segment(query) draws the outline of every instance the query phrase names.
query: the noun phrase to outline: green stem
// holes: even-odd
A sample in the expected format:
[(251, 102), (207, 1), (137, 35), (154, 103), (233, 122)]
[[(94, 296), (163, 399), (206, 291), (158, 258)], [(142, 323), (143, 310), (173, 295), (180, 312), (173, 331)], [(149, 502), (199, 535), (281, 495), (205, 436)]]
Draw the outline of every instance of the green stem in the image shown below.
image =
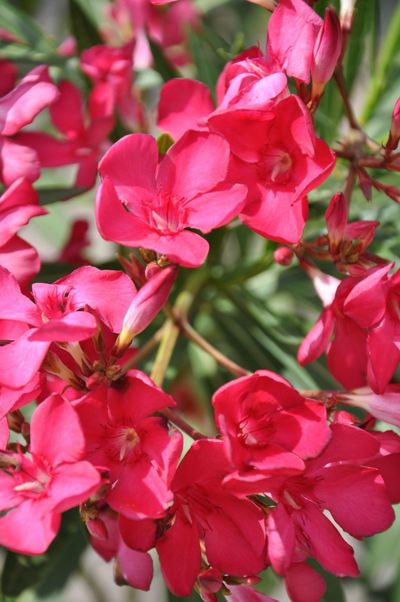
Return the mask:
[(165, 376), (168, 367), (179, 336), (180, 330), (179, 321), (185, 317), (208, 276), (206, 270), (197, 270), (189, 277), (186, 289), (179, 294), (173, 308), (171, 317), (167, 319), (163, 328), (163, 333), (153, 366), (151, 374), (151, 378), (158, 386), (162, 386)]

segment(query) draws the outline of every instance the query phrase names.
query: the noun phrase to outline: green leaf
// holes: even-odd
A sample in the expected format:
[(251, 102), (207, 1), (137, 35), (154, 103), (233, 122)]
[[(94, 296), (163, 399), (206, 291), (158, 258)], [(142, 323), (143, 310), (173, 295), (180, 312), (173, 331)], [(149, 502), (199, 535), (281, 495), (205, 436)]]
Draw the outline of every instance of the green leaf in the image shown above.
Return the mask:
[(161, 47), (156, 43), (152, 40), (149, 40), (149, 44), (152, 52), (154, 63), (153, 67), (161, 76), (164, 81), (179, 77), (179, 74), (165, 56)]
[(81, 1), (82, 0), (69, 0), (69, 16), (71, 31), (77, 41), (78, 50), (80, 52), (95, 45), (102, 44), (103, 41), (98, 31), (97, 26), (92, 16), (93, 15)]
[(196, 78), (206, 84), (213, 93), (218, 78), (225, 64), (231, 57), (230, 46), (203, 22), (201, 30), (190, 28), (188, 32), (188, 40), (190, 52), (194, 63), (196, 67)]
[(14, 35), (24, 44), (35, 50), (40, 51), (47, 52), (56, 50), (56, 44), (39, 26), (36, 21), (24, 12), (11, 5), (7, 0), (0, 0), (0, 23), (2, 28)]
[(55, 54), (55, 52), (45, 52), (26, 47), (25, 45), (0, 41), (0, 56), (18, 64), (22, 64), (27, 65), (28, 68), (43, 64), (59, 66), (64, 66), (68, 60), (68, 58)]
[(372, 114), (376, 106), (379, 104), (381, 96), (387, 86), (391, 69), (393, 65), (393, 59), (400, 50), (400, 5), (397, 5), (390, 20), (389, 25), (382, 42), (378, 55), (373, 75), (367, 95), (361, 119), (362, 123), (366, 123)]
[(67, 200), (80, 195), (86, 192), (87, 190), (83, 188), (78, 187), (64, 188), (44, 188), (36, 188), (39, 195), (39, 201), (41, 205), (44, 205), (58, 202)]

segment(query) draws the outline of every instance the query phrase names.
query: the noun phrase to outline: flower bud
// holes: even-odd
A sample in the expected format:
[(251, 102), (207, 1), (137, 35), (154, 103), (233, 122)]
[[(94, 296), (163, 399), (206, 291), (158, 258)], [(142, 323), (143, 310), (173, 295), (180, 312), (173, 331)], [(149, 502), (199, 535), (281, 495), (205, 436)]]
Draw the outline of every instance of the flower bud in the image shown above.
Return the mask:
[(368, 412), (377, 419), (384, 421), (395, 426), (400, 427), (400, 385), (388, 385), (384, 393), (380, 394), (374, 393), (371, 389), (367, 388), (358, 389), (340, 396), (346, 404), (363, 409)]
[(293, 252), (290, 248), (281, 246), (276, 249), (273, 254), (274, 261), (280, 265), (284, 266), (288, 266), (291, 264), (293, 257)]
[(334, 194), (325, 213), (325, 219), (327, 224), (330, 244), (335, 249), (343, 239), (348, 219), (348, 209), (346, 200), (342, 192)]
[(117, 340), (114, 351), (115, 353), (119, 354), (125, 350), (130, 344), (133, 338), (147, 327), (165, 304), (177, 274), (177, 267), (174, 265), (170, 265), (154, 274), (139, 290), (133, 300), (124, 318), (121, 332)]
[(397, 147), (400, 137), (400, 96), (397, 100), (392, 113), (392, 118), (390, 131), (388, 140), (386, 146), (389, 151), (393, 150)]
[(326, 10), (323, 25), (319, 31), (315, 42), (311, 67), (312, 83), (312, 98), (317, 99), (321, 97), (325, 86), (332, 76), (341, 53), (342, 45), (342, 35), (339, 20), (334, 10), (330, 6)]

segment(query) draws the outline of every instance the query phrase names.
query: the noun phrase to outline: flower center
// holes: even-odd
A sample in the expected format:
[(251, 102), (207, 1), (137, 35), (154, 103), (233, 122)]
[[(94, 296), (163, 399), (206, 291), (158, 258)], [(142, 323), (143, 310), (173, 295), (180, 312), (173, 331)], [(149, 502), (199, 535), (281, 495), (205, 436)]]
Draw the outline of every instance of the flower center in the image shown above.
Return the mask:
[(286, 150), (281, 148), (270, 146), (265, 149), (260, 165), (261, 168), (264, 172), (264, 176), (267, 180), (277, 184), (286, 184), (291, 178), (291, 172), (293, 165), (292, 158)]
[(148, 207), (148, 218), (150, 226), (154, 228), (158, 232), (163, 235), (173, 234), (182, 231), (186, 224), (187, 212), (184, 207), (184, 202), (161, 192), (158, 197), (158, 206), (154, 206), (154, 204)]

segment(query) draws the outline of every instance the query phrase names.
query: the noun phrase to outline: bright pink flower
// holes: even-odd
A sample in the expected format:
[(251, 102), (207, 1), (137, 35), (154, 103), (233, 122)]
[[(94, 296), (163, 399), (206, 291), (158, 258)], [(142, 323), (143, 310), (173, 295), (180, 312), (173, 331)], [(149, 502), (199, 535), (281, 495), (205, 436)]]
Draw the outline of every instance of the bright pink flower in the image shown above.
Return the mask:
[(150, 587), (153, 575), (153, 567), (150, 555), (144, 552), (135, 550), (126, 545), (120, 534), (117, 515), (105, 508), (105, 510), (100, 511), (96, 519), (88, 521), (87, 526), (91, 536), (90, 540), (93, 547), (100, 556), (107, 562), (114, 558), (115, 562), (114, 572), (116, 582), (120, 585), (127, 583), (132, 587), (147, 591)]
[(216, 423), (224, 438), (224, 443), (227, 454), (236, 470), (235, 478), (251, 479), (258, 475), (283, 474), (296, 474), (304, 469), (304, 459), (316, 456), (327, 443), (330, 433), (326, 421), (326, 410), (322, 405), (304, 398), (286, 381), (275, 373), (265, 370), (260, 370), (251, 375), (234, 380), (221, 387), (213, 396)]
[(256, 574), (265, 567), (265, 540), (264, 519), (262, 511), (250, 500), (237, 498), (221, 488), (222, 480), (229, 470), (229, 464), (226, 459), (222, 442), (215, 440), (201, 440), (195, 442), (180, 464), (172, 483), (175, 499), (174, 504), (167, 516), (159, 525), (163, 532), (156, 544), (164, 577), (168, 587), (177, 596), (189, 596), (201, 568), (201, 542), (210, 565), (225, 574), (240, 576)]
[(38, 196), (28, 180), (19, 179), (12, 184), (0, 198), (0, 265), (8, 269), (16, 278), (22, 286), (26, 286), (40, 269), (40, 261), (38, 255), (33, 247), (21, 239), (17, 234), (18, 230), (29, 222), (31, 218), (46, 214), (46, 210), (38, 205)]
[(305, 563), (295, 563), (289, 567), (285, 574), (285, 582), (286, 588), (292, 602), (320, 602), (326, 590), (326, 585), (322, 576), (312, 567)]
[(186, 40), (188, 27), (196, 26), (198, 19), (198, 12), (192, 0), (175, 0), (171, 2), (162, 2), (168, 6), (159, 7), (150, 0), (116, 0), (109, 12), (109, 21), (114, 22), (115, 32), (109, 24), (106, 33), (107, 38), (117, 38), (121, 41), (121, 31), (125, 32), (124, 41), (135, 39), (134, 60), (135, 69), (143, 69), (152, 65), (152, 53), (148, 38), (162, 48), (168, 59), (175, 64), (180, 65), (188, 62), (188, 57), (182, 46)]
[[(129, 128), (134, 128), (142, 124), (143, 118), (141, 109), (133, 90), (133, 44), (129, 43), (121, 47), (115, 47), (103, 45), (94, 46), (82, 52), (80, 59), (82, 71), (93, 81), (94, 85), (89, 98), (89, 106), (93, 108), (92, 117), (96, 117), (96, 108), (105, 106), (111, 118), (117, 108)], [(104, 116), (104, 113), (97, 116)]]
[(161, 90), (158, 117), (158, 126), (177, 140), (189, 129), (202, 130), (207, 129), (207, 119), (215, 115), (240, 109), (251, 110), (265, 110), (271, 107), (274, 103), (288, 95), (286, 77), (281, 73), (272, 73), (267, 69), (265, 60), (258, 49), (249, 49), (228, 63), (220, 76), (217, 87), (218, 104), (215, 109), (209, 89), (202, 83), (195, 80), (181, 78), (168, 81)]
[(172, 398), (157, 387), (143, 373), (132, 371), (115, 387), (100, 391), (95, 395), (87, 396), (76, 406), (86, 438), (86, 458), (94, 464), (106, 468), (109, 472), (110, 487), (106, 499), (112, 508), (130, 518), (137, 519), (161, 516), (172, 502), (173, 496), (169, 488), (174, 469), (181, 453), (182, 439), (179, 433), (169, 433), (162, 418), (151, 415), (157, 411), (174, 405)]
[(305, 83), (310, 83), (310, 72), (313, 59), (313, 53), (318, 33), (324, 22), (304, 0), (280, 0), (279, 4), (273, 13), (268, 24), (267, 55), (272, 67), (279, 71), (284, 71), (289, 75)]
[[(4, 295), (0, 304), (0, 320), (3, 324), (3, 337), (13, 341), (7, 345), (0, 347), (0, 384), (16, 390), (28, 384), (38, 371), (52, 342), (74, 343), (93, 336), (97, 331), (98, 319), (114, 332), (119, 332), (126, 312), (136, 291), (130, 278), (121, 272), (106, 270), (102, 271), (89, 265), (76, 270), (52, 285), (38, 283), (33, 285), (34, 303), (22, 294), (16, 280), (5, 270), (0, 270), (0, 281)], [(74, 354), (74, 348), (70, 347), (71, 353)]]
[(69, 403), (58, 396), (52, 396), (40, 405), (34, 413), (31, 422), (31, 430), (30, 457), (14, 454), (14, 465), (0, 473), (1, 488), (0, 503), (1, 511), (9, 511), (0, 518), (0, 544), (14, 551), (29, 554), (39, 554), (44, 552), (56, 535), (60, 525), (61, 513), (81, 503), (96, 491), (101, 481), (100, 476), (91, 464), (81, 460), (84, 452), (84, 439), (77, 415)]
[(367, 384), (377, 393), (383, 393), (400, 360), (400, 326), (398, 318), (398, 296), (400, 276), (399, 271), (389, 277), (388, 273), (392, 264), (367, 270), (363, 276), (349, 277), (342, 282), (338, 288), (333, 303), (325, 308), (316, 324), (308, 334), (299, 349), (298, 356), (300, 363), (305, 364), (317, 358), (323, 351), (327, 349), (328, 366), (333, 375), (347, 389), (359, 388)]
[(312, 86), (312, 98), (318, 98), (321, 96), (325, 86), (333, 74), (340, 56), (342, 48), (342, 34), (339, 20), (333, 8), (329, 6), (326, 10), (323, 24), (318, 33), (314, 46), (311, 66)]
[[(335, 161), (334, 155), (327, 145), (315, 136), (310, 114), (297, 96), (292, 95), (276, 104), (266, 112), (239, 110), (214, 115), (209, 118), (210, 128), (225, 136), (237, 161), (232, 164), (229, 176), (235, 181), (246, 183), (249, 189), (248, 201), (240, 217), (244, 223), (259, 234), (276, 241), (295, 243), (301, 237), (308, 211), (305, 195), (324, 181), (334, 167)], [(281, 137), (284, 130), (285, 138)]]
[[(354, 537), (361, 538), (388, 529), (394, 518), (387, 490), (378, 469), (370, 465), (369, 460), (379, 454), (379, 443), (374, 436), (355, 427), (333, 423), (331, 440), (319, 456), (307, 461), (305, 473), (290, 477), (274, 477), (263, 482), (265, 493), (278, 504), (268, 515), (269, 556), (273, 567), (280, 575), (285, 575), (293, 563), (303, 562), (309, 556), (313, 557), (327, 570), (339, 576), (357, 576), (358, 569), (353, 557), (353, 551), (324, 513), (324, 509), (329, 511), (337, 524)], [(304, 600), (300, 595), (296, 600)]]
[(85, 117), (82, 97), (78, 88), (68, 81), (64, 80), (59, 85), (60, 96), (51, 106), (50, 111), (52, 120), (55, 126), (64, 137), (64, 139), (55, 138), (49, 134), (30, 131), (19, 135), (17, 141), (35, 149), (42, 167), (56, 167), (73, 164), (77, 165), (78, 169), (75, 181), (77, 187), (89, 188), (93, 186), (96, 178), (98, 161), (108, 146), (108, 137), (113, 126), (114, 121), (110, 107), (113, 99), (106, 92), (103, 97), (97, 96), (89, 106), (89, 118), (87, 123)]
[(340, 398), (346, 404), (363, 409), (379, 420), (384, 421), (395, 426), (400, 427), (400, 385), (393, 384), (386, 387), (383, 393), (379, 394), (375, 393), (369, 388), (365, 388), (357, 389), (351, 392), (341, 394)]
[(226, 600), (229, 602), (278, 602), (277, 600), (258, 591), (253, 588), (246, 585), (229, 585), (229, 594), (225, 596)]
[(12, 138), (26, 125), (32, 122), (35, 117), (46, 107), (52, 104), (58, 95), (57, 88), (51, 82), (48, 75), (48, 68), (44, 66), (39, 66), (28, 73), (14, 89), (0, 99), (0, 178), (7, 186), (22, 177), (32, 181), (36, 180), (40, 173), (40, 166), (35, 150)]
[(0, 418), (0, 449), (4, 450), (7, 446), (9, 438), (9, 429), (7, 419), (6, 417), (2, 417), (4, 418)]
[(97, 224), (103, 238), (129, 246), (150, 249), (167, 256), (170, 261), (188, 267), (196, 267), (205, 261), (209, 248), (208, 241), (186, 228), (196, 228), (206, 233), (229, 222), (242, 208), (247, 190), (242, 184), (232, 184), (226, 181), (230, 153), (228, 143), (219, 135), (190, 131), (171, 147), (158, 165), (158, 151), (156, 142), (151, 136), (140, 134), (126, 136), (113, 145), (100, 163), (99, 169), (103, 179), (97, 198)]

